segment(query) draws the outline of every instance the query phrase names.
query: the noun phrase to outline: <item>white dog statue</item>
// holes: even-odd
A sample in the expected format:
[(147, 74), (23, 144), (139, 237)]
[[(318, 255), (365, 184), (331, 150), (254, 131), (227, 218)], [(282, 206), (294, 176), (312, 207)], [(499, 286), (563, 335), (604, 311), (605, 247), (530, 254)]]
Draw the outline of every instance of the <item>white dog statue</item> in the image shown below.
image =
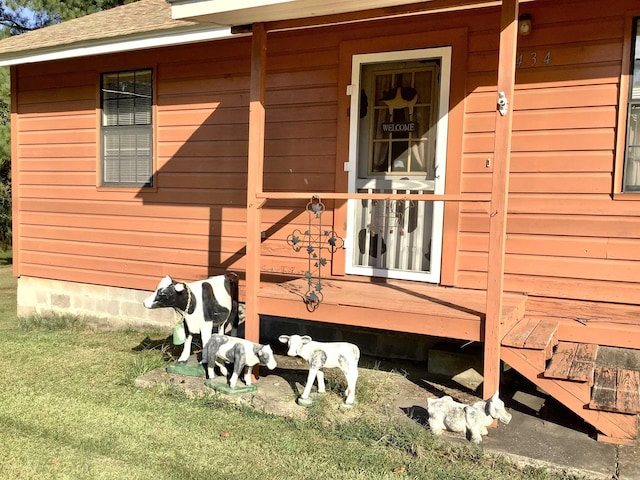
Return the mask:
[(479, 401), (469, 405), (454, 401), (450, 396), (435, 399), (427, 398), (427, 410), (429, 414), (428, 422), (431, 430), (434, 434), (439, 435), (445, 430), (465, 434), (470, 441), (478, 445), (482, 440), (482, 435), (488, 435), (487, 427), (492, 424), (495, 418), (507, 425), (511, 420), (512, 415), (506, 411), (504, 403), (497, 392), (487, 401)]

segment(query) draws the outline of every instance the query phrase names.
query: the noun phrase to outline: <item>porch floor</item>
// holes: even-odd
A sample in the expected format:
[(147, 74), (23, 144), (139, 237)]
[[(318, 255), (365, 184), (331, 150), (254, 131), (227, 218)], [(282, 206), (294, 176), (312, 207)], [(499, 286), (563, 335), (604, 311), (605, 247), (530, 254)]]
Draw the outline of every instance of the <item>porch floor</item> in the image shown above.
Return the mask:
[[(379, 329), (474, 341), (482, 341), (486, 306), (486, 291), (453, 288), (415, 282), (387, 279), (380, 282), (329, 279), (321, 281), (323, 301), (315, 311), (308, 311), (304, 298), (308, 287), (306, 279), (298, 279), (279, 284), (263, 285), (258, 295), (258, 310), (260, 314)], [(505, 332), (524, 316), (526, 295), (505, 293), (501, 322)]]

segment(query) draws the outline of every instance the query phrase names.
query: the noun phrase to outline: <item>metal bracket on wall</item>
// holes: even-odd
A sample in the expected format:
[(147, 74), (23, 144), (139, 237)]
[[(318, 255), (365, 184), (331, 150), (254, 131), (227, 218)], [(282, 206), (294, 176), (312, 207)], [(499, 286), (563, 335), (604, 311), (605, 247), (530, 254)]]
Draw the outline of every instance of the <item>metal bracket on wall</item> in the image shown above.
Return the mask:
[(308, 256), (308, 270), (304, 273), (308, 286), (304, 299), (308, 311), (315, 311), (323, 300), (322, 287), (322, 268), (328, 265), (327, 257), (323, 256), (327, 252), (332, 255), (340, 249), (344, 248), (344, 239), (337, 235), (335, 231), (325, 229), (322, 224), (322, 218), (325, 208), (319, 196), (314, 195), (305, 207), (309, 217), (307, 230), (303, 232), (296, 228), (287, 238), (287, 243), (297, 252), (305, 249)]

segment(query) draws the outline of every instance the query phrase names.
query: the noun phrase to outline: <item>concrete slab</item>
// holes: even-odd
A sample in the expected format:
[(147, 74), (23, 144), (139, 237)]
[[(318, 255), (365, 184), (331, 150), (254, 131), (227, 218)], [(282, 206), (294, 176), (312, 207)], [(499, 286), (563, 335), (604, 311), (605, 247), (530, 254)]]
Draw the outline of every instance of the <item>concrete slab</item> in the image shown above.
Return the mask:
[(617, 462), (617, 446), (609, 444), (600, 443), (590, 438), (585, 434), (537, 417), (511, 410), (512, 420), (509, 425), (500, 425), (495, 429), (491, 429), (488, 436), (482, 441), (485, 450), (507, 455), (516, 458), (525, 459), (534, 465), (538, 464), (544, 466), (556, 466), (575, 474), (588, 475), (593, 478), (611, 479), (615, 477)]
[(637, 444), (636, 446), (623, 446), (619, 447), (619, 473), (618, 480), (640, 480), (640, 448)]
[[(178, 388), (193, 398), (211, 395), (219, 395), (230, 401), (240, 404), (250, 406), (261, 412), (274, 414), (287, 418), (305, 418), (306, 409), (295, 403), (297, 395), (295, 390), (300, 383), (297, 378), (284, 375), (279, 371), (264, 376), (257, 380), (256, 384), (257, 390), (232, 395), (228, 395), (214, 390), (206, 385), (204, 377), (198, 377), (167, 372), (165, 368), (159, 368), (136, 379), (136, 386), (143, 388), (158, 386), (173, 388)], [(245, 385), (239, 382), (240, 387)]]
[(459, 352), (433, 348), (428, 353), (428, 372), (433, 374), (453, 376), (474, 366), (481, 371), (483, 365), (479, 359), (467, 354)]
[(541, 411), (545, 403), (545, 398), (540, 395), (533, 395), (529, 393), (523, 392), (518, 390), (513, 396), (512, 400), (519, 403), (524, 406), (530, 409), (537, 414)]

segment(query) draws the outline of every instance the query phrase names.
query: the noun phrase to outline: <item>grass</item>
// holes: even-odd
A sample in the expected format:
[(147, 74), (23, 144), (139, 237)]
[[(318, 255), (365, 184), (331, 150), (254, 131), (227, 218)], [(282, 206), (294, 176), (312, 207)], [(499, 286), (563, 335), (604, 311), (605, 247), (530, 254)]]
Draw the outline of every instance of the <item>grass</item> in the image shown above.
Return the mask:
[[(162, 350), (133, 351), (148, 332), (124, 331), (92, 331), (73, 318), (38, 316), (23, 319), (16, 316), (16, 280), (12, 277), (10, 261), (0, 253), (0, 334), (2, 349), (0, 379), (0, 478), (23, 479), (244, 479), (367, 479), (518, 479), (555, 480), (572, 478), (537, 469), (519, 469), (502, 459), (489, 457), (476, 447), (453, 447), (432, 436), (421, 425), (402, 426), (367, 413), (368, 409), (359, 407), (359, 414), (343, 422), (332, 421), (330, 408), (320, 402), (313, 408), (308, 421), (290, 420), (257, 412), (247, 407), (237, 407), (216, 396), (198, 399), (187, 398), (178, 388), (137, 389), (132, 382), (136, 377), (163, 364)], [(364, 405), (375, 401), (377, 386), (362, 375), (358, 400)], [(339, 389), (343, 387), (337, 380), (331, 388)]]
[(37, 313), (32, 314), (18, 319), (18, 327), (25, 331), (40, 330), (56, 331), (63, 330), (67, 330), (71, 331), (83, 329), (82, 319), (73, 315), (54, 313), (49, 313), (45, 315)]

